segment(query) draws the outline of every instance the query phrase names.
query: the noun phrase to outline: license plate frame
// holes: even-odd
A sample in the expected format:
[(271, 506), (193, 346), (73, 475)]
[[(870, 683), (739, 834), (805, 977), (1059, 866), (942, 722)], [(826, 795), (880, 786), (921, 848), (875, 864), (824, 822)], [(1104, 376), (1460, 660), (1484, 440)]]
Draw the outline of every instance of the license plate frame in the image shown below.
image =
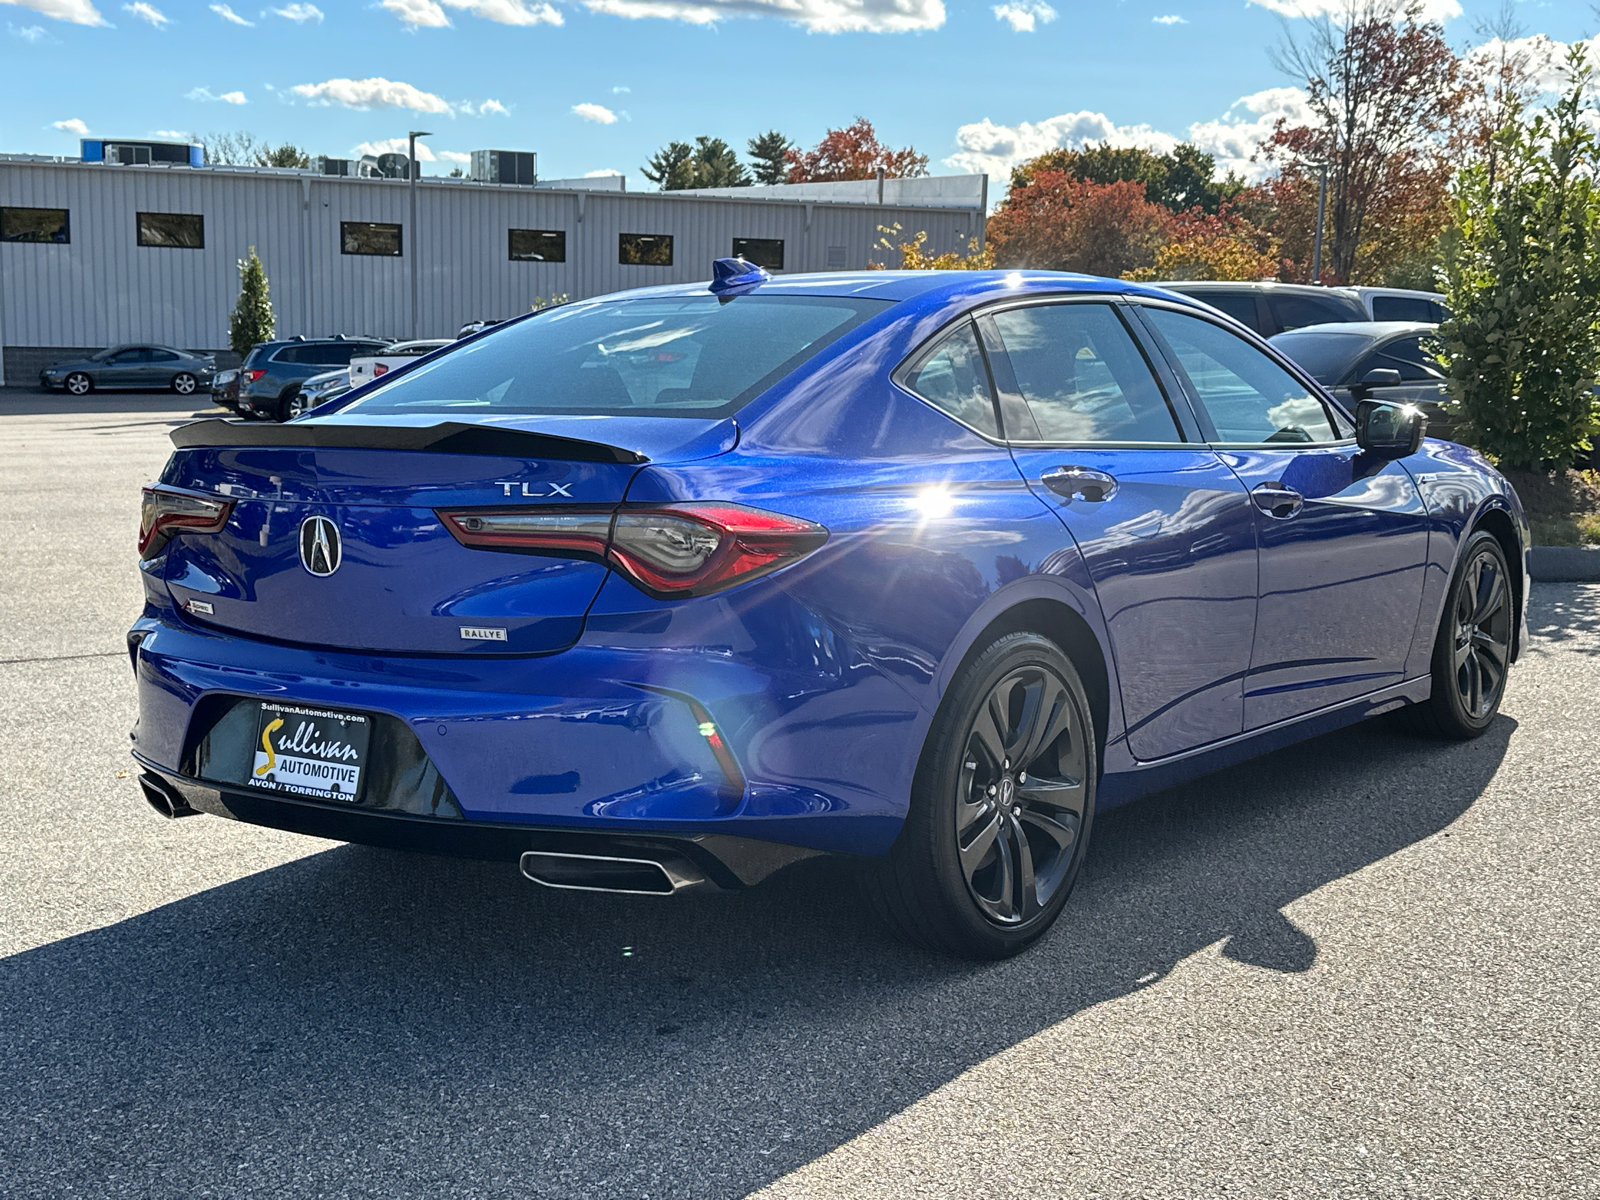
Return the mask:
[(368, 714), (290, 702), (260, 701), (255, 704), (255, 737), (252, 743), (252, 759), (246, 770), (246, 786), (267, 792), (350, 804), (359, 803), (366, 780), (372, 723)]

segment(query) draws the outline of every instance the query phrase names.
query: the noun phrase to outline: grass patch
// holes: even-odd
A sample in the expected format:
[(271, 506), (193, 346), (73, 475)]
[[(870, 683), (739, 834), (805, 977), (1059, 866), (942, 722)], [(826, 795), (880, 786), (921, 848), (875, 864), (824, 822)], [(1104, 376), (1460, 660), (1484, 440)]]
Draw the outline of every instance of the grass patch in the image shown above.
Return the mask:
[(1552, 546), (1600, 546), (1600, 472), (1593, 470), (1538, 471), (1502, 470), (1506, 477), (1514, 486), (1528, 516), (1534, 544)]

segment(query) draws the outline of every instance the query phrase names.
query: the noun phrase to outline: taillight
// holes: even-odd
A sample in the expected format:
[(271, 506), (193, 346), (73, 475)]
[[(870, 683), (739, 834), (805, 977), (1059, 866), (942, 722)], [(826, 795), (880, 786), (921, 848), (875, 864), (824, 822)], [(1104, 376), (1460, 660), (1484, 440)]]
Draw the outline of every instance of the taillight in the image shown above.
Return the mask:
[(458, 541), (471, 548), (583, 558), (607, 562), (645, 592), (660, 598), (704, 595), (764, 575), (805, 557), (828, 540), (828, 530), (814, 522), (730, 503), (694, 502), (657, 506), (620, 506), (614, 510), (548, 508), (442, 511), (437, 514)]
[(218, 532), (223, 528), (234, 502), (152, 485), (143, 488), (138, 549), (141, 558), (150, 558), (159, 552), (176, 532), (182, 531), (211, 534)]
[(266, 369), (251, 369), (247, 371), (248, 381), (253, 383), (258, 380), (266, 373)]
[(374, 377), (387, 373), (389, 369), (387, 364), (381, 363), (375, 363), (373, 370)]

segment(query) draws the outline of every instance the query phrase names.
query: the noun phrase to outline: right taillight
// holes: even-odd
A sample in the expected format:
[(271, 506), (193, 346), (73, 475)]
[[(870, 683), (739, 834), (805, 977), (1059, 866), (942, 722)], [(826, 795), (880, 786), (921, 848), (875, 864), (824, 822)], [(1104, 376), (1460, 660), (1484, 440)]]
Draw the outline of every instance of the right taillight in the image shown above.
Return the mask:
[(614, 510), (574, 509), (439, 511), (439, 517), (460, 543), (472, 548), (585, 558), (609, 563), (643, 591), (660, 598), (704, 595), (762, 576), (805, 557), (828, 540), (828, 530), (811, 521), (726, 502), (689, 502), (657, 506), (620, 506)]
[(253, 383), (266, 374), (266, 369), (251, 369), (246, 372), (248, 377), (248, 381)]
[(150, 485), (143, 488), (138, 549), (141, 558), (150, 558), (156, 555), (178, 531), (209, 534), (219, 532), (225, 524), (234, 502), (168, 488), (161, 485)]

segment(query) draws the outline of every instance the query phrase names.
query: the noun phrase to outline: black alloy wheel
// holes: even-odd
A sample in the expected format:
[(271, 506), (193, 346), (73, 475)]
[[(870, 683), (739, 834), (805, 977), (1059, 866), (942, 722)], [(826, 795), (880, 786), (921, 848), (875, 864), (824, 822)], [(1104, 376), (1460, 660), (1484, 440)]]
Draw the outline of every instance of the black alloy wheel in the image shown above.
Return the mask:
[(171, 383), (172, 390), (177, 394), (186, 396), (194, 393), (198, 382), (195, 376), (186, 372), (181, 372), (174, 377)]
[(64, 387), (67, 392), (75, 396), (82, 396), (88, 394), (93, 389), (93, 383), (91, 377), (85, 373), (79, 372), (73, 372), (67, 376), (64, 382)]
[(1091, 823), (1098, 759), (1085, 692), (1070, 661), (1052, 642), (1034, 633), (1002, 636), (967, 665), (953, 683), (930, 732), (905, 829), (868, 886), (881, 910), (901, 933), (920, 944), (968, 957), (1001, 958), (1022, 950), (1049, 929), (1066, 902), (1082, 862)]
[(1413, 710), (1417, 725), (1431, 735), (1456, 740), (1474, 738), (1485, 732), (1498, 713), (1509, 673), (1515, 618), (1513, 583), (1503, 549), (1494, 536), (1482, 530), (1469, 538), (1449, 591), (1436, 640), (1432, 664), (1432, 696)]

